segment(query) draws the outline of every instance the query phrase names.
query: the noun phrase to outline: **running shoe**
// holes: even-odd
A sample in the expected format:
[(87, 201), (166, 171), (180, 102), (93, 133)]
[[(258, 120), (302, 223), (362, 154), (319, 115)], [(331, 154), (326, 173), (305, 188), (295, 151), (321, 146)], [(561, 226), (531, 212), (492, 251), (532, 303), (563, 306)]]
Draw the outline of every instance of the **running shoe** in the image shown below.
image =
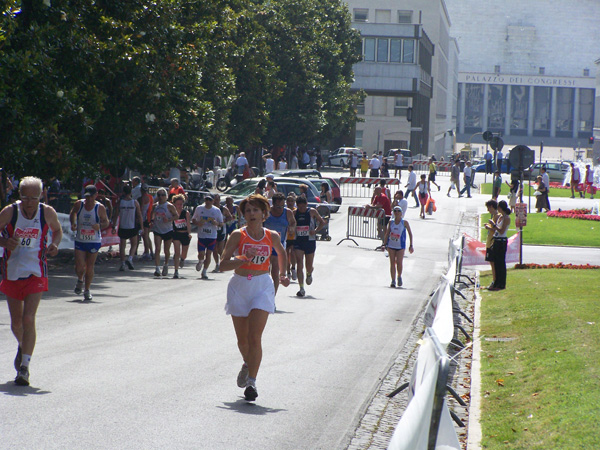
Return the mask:
[(202, 261), (198, 261), (198, 262), (195, 267), (197, 272), (202, 270), (203, 263)]
[(162, 270), (162, 276), (167, 276), (168, 274), (168, 264), (164, 264)]
[(18, 346), (18, 350), (14, 361), (14, 366), (16, 371), (19, 371), (21, 365), (22, 359), (22, 351), (20, 346)]
[(305, 290), (304, 288), (300, 288), (300, 289), (297, 293), (296, 295), (299, 297), (304, 297), (305, 295)]
[(178, 279), (179, 277), (179, 273), (177, 269), (176, 268), (173, 276), (173, 279)]
[(124, 271), (126, 270), (126, 266), (125, 262), (122, 262), (122, 263), (120, 267), (119, 271)]
[(218, 273), (220, 272), (220, 268), (218, 263), (212, 271), (212, 273)]
[(74, 293), (78, 295), (79, 295), (82, 293), (84, 282), (80, 280), (78, 280), (74, 289)]
[(15, 383), (20, 386), (29, 386), (29, 372), (28, 367), (24, 366), (21, 366), (19, 370), (15, 379)]
[(180, 259), (180, 265), (179, 263), (180, 268), (183, 268), (184, 267), (185, 259)]
[(396, 284), (393, 280), (390, 285), (391, 288), (395, 288), (396, 286)]
[(93, 296), (92, 295), (89, 290), (85, 289), (83, 293), (84, 299), (84, 301), (92, 301)]
[(161, 273), (159, 269), (157, 268), (154, 273), (154, 276), (157, 277), (161, 277)]
[(295, 281), (296, 279), (297, 281), (297, 270), (295, 269), (291, 269), (291, 279)]
[(244, 392), (245, 400), (248, 401), (255, 401), (258, 396), (258, 393), (256, 387), (252, 385), (248, 385), (245, 390)]
[(238, 387), (243, 388), (247, 385), (249, 373), (249, 369), (245, 362), (238, 374), (237, 379), (237, 385)]
[(402, 277), (400, 275), (398, 278), (398, 287), (402, 287), (403, 283), (402, 281)]
[(207, 270), (203, 270), (201, 276), (202, 279), (208, 279), (208, 277), (206, 271)]
[(306, 284), (309, 285), (311, 285), (313, 280), (312, 275), (312, 273), (308, 274), (307, 275), (306, 280)]
[(130, 260), (126, 260), (126, 264), (127, 266), (130, 270), (134, 270), (134, 267), (131, 261)]

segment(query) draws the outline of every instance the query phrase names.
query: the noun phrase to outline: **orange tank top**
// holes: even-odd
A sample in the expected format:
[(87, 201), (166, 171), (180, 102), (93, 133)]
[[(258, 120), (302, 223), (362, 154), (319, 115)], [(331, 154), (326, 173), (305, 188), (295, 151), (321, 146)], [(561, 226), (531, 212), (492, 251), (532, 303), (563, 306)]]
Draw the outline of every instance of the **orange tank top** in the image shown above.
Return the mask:
[(241, 237), (236, 254), (240, 255), (244, 255), (249, 248), (257, 248), (257, 254), (249, 261), (241, 266), (241, 268), (258, 271), (269, 271), (270, 265), (270, 257), (272, 253), (272, 242), (271, 231), (263, 227), (264, 235), (260, 240), (256, 240), (249, 236), (245, 227), (240, 229), (241, 233)]

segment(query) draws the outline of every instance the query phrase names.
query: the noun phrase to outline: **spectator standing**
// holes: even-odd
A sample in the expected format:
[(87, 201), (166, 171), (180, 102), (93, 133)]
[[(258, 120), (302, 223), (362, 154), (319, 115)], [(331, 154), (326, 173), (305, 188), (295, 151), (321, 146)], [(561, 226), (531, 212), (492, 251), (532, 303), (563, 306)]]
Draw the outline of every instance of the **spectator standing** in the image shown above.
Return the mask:
[(493, 156), (489, 150), (488, 148), (484, 157), (486, 164), (486, 174), (492, 174), (493, 172), (493, 166), (492, 162), (493, 160)]
[(498, 151), (496, 155), (496, 170), (500, 171), (501, 174), (502, 172), (502, 162), (504, 158), (502, 151)]
[(351, 178), (356, 176), (356, 171), (358, 167), (358, 155), (354, 152), (352, 152), (350, 158), (350, 174)]
[(265, 155), (264, 154), (263, 159), (265, 163), (265, 174), (272, 173), (275, 167), (275, 163), (270, 153), (269, 153)]
[(460, 162), (457, 158), (454, 165), (451, 168), (451, 185), (448, 190), (447, 195), (450, 198), (450, 191), (455, 187), (457, 191), (458, 197), (462, 197), (460, 190)]
[(413, 170), (413, 166), (409, 164), (408, 170), (409, 172), (407, 185), (406, 183), (405, 187), (407, 188), (404, 197), (408, 198), (411, 193), (412, 193), (414, 200), (415, 198), (416, 206), (414, 207), (419, 207), (419, 201), (416, 193), (417, 183), (417, 179), (416, 174)]
[(435, 182), (437, 173), (437, 167), (435, 163), (435, 161), (433, 155), (429, 160), (429, 167), (428, 165), (429, 170), (428, 181), (433, 184), (437, 187), (439, 192), (442, 188)]
[(496, 280), (496, 276), (492, 250), (493, 246), (495, 232), (494, 227), (497, 221), (499, 216), (498, 209), (498, 203), (494, 200), (490, 200), (485, 203), (485, 205), (490, 215), (488, 222), (484, 227), (485, 227), (487, 231), (486, 246), (485, 261), (489, 262), (491, 267), (492, 275), (492, 283), (488, 287), (488, 289), (494, 287)]
[(388, 196), (384, 193), (383, 189), (379, 186), (377, 186), (374, 191), (374, 195), (371, 203), (367, 208), (378, 209), (383, 209), (385, 216), (384, 218), (378, 220), (378, 232), (379, 236), (382, 241), (382, 251), (384, 248), (385, 242), (384, 240), (385, 230), (388, 223), (390, 219), (392, 213), (391, 206), (391, 202)]
[(499, 170), (495, 170), (494, 175), (492, 193), (492, 199), (498, 202), (498, 198), (500, 194), (502, 185), (502, 178)]
[(187, 195), (184, 189), (180, 184), (178, 178), (172, 178), (170, 184), (169, 190), (168, 201), (171, 201), (175, 195), (179, 195), (179, 194), (183, 195), (187, 202)]
[(406, 199), (404, 198), (404, 194), (402, 190), (398, 189), (394, 195), (394, 197), (392, 203), (392, 208), (399, 206), (402, 210), (402, 217), (405, 217), (408, 207), (408, 203)]
[(310, 163), (310, 156), (307, 149), (304, 149), (303, 152), (302, 156), (302, 160), (300, 168), (303, 169), (307, 169)]
[(287, 163), (285, 159), (286, 158), (282, 156), (278, 163), (278, 169), (281, 170), (286, 170), (287, 168)]
[(395, 160), (394, 165), (395, 163), (394, 170), (395, 168), (394, 177), (399, 179), (400, 181), (401, 179), (401, 171), (403, 164), (403, 156), (400, 150), (398, 150), (395, 155)]
[(365, 178), (366, 177), (368, 169), (369, 169), (369, 161), (367, 157), (366, 152), (364, 152), (360, 161), (361, 178)]
[(547, 174), (547, 170), (546, 166), (542, 166), (541, 170), (540, 170), (543, 182), (546, 187), (546, 193), (545, 195), (546, 199), (546, 203), (548, 211), (551, 210), (549, 199), (549, 194), (550, 184), (549, 175)]
[[(572, 195), (571, 198), (575, 198), (575, 190), (579, 188), (578, 187), (581, 182), (581, 175), (579, 167), (574, 164), (575, 163), (570, 163), (571, 169), (571, 178), (570, 182), (571, 190)], [(582, 199), (585, 195), (580, 191), (579, 190), (579, 194)]]
[(136, 176), (132, 178), (132, 198), (137, 201), (139, 202), (142, 195), (141, 190), (141, 182), (140, 177)]
[(519, 193), (519, 187), (520, 183), (518, 179), (516, 178), (511, 178), (511, 183), (505, 182), (509, 187), (510, 191), (509, 192), (508, 198), (509, 202), (509, 206), (513, 209), (515, 208), (517, 200)]
[(494, 239), (492, 247), (492, 255), (495, 268), (496, 278), (493, 287), (488, 289), (492, 291), (502, 290), (506, 288), (506, 280), (507, 276), (506, 267), (507, 237), (507, 231), (511, 222), (510, 213), (512, 212), (505, 201), (498, 202), (498, 217), (494, 225), (486, 224), (486, 228), (494, 230)]
[(466, 190), (467, 196), (467, 198), (471, 198), (471, 188), (472, 172), (471, 161), (466, 161), (463, 173), (463, 177), (465, 184), (463, 188), (460, 192), (461, 196)]
[(237, 170), (237, 177), (242, 178), (244, 177), (244, 173), (249, 170), (249, 165), (246, 156), (245, 152), (240, 152), (240, 153), (235, 163)]
[[(586, 164), (585, 182), (586, 190), (590, 192), (590, 198), (592, 199), (594, 198), (593, 181), (594, 174), (593, 170), (589, 164), (587, 166)], [(585, 192), (584, 194), (584, 199), (585, 197)]]
[(381, 162), (377, 155), (377, 154), (374, 153), (372, 158), (369, 163), (370, 175), (371, 178), (378, 178), (379, 176), (379, 170), (381, 166)]
[(291, 158), (290, 167), (291, 170), (295, 170), (299, 168), (299, 163), (297, 153), (294, 151), (292, 154)]
[(316, 167), (320, 172), (322, 165), (322, 157), (320, 149), (317, 149), (316, 152)]
[(535, 194), (536, 196), (536, 209), (538, 213), (543, 211), (541, 209), (548, 209), (547, 198), (547, 188), (543, 181), (541, 174), (537, 178), (537, 182), (538, 186)]

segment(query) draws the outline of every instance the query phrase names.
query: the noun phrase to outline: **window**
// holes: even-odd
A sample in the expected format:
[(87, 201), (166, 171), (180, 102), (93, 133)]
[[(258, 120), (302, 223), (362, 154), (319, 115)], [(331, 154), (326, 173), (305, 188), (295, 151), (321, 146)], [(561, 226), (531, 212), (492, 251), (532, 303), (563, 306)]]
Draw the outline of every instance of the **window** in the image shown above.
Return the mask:
[(412, 11), (406, 10), (399, 10), (398, 13), (398, 23), (405, 24), (411, 24), (412, 22)]
[(365, 38), (364, 41), (364, 61), (375, 61), (375, 53), (376, 39), (372, 38)]
[(379, 116), (386, 116), (387, 110), (387, 97), (379, 96), (374, 96), (372, 97), (373, 101), (373, 105), (372, 103), (373, 110), (372, 115)]
[(359, 115), (364, 115), (365, 113), (365, 104), (366, 103), (362, 102), (358, 104), (357, 103), (356, 110), (356, 114)]
[(368, 22), (368, 9), (354, 9), (354, 22)]
[(583, 69), (583, 76), (588, 77), (590, 76), (590, 69)]
[(387, 39), (378, 39), (377, 46), (377, 62), (387, 62), (388, 60), (388, 46), (389, 40)]
[(542, 87), (536, 86), (534, 89), (534, 130), (550, 130), (550, 118), (551, 104), (552, 90), (548, 87)]
[(391, 39), (390, 42), (390, 62), (394, 62), (398, 63), (402, 62), (401, 56), (402, 50), (402, 40), (400, 39)]
[(394, 110), (394, 116), (401, 117), (406, 117), (410, 99), (407, 97), (396, 97), (395, 99)]
[(356, 130), (355, 135), (355, 147), (362, 148), (363, 146), (363, 130)]
[(499, 74), (501, 70), (501, 66), (499, 65), (495, 65), (494, 69), (494, 73)]
[(405, 63), (411, 63), (411, 64), (415, 62), (415, 41), (413, 40), (404, 40), (403, 43), (403, 57), (402, 62)]
[(375, 22), (378, 23), (391, 23), (391, 10), (381, 10), (377, 9), (375, 12)]
[(539, 73), (540, 75), (544, 75), (545, 73), (545, 67), (539, 67)]

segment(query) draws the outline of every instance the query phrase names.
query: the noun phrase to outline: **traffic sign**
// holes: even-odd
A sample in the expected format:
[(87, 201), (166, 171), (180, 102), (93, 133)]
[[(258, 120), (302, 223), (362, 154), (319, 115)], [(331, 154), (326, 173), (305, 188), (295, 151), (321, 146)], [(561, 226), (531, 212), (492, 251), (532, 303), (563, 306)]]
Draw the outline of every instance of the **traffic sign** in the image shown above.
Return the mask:
[(493, 150), (497, 151), (501, 151), (504, 145), (504, 144), (503, 140), (498, 136), (496, 136), (492, 138), (490, 142), (490, 146)]
[(489, 142), (493, 137), (493, 133), (492, 132), (488, 130), (488, 131), (483, 132), (483, 138), (484, 140)]
[(512, 149), (509, 154), (509, 158), (511, 166), (516, 169), (520, 169), (524, 170), (534, 163), (535, 157), (535, 152), (528, 147), (524, 145), (518, 145)]

